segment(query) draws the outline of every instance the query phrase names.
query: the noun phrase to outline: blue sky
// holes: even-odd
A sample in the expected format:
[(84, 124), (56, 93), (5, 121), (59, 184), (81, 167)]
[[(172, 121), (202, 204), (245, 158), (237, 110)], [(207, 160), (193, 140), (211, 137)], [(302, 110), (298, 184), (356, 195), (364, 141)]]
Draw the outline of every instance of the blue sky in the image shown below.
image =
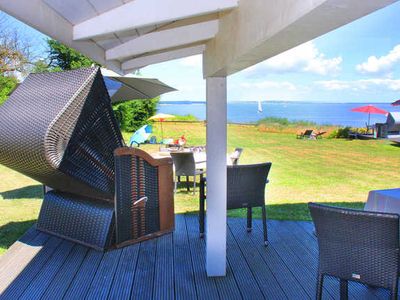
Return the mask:
[[(400, 98), (400, 17), (400, 4), (399, 2), (363, 18), (272, 58), (233, 75), (228, 78), (228, 101), (278, 100), (291, 101), (348, 102), (390, 102)], [(141, 69), (141, 75), (148, 77), (155, 77), (180, 90), (163, 96), (161, 100), (205, 100), (205, 83), (202, 78), (201, 61), (201, 56), (193, 56), (187, 58), (154, 65)], [(28, 36), (35, 47), (38, 54), (44, 50), (43, 36), (24, 25), (16, 24)]]

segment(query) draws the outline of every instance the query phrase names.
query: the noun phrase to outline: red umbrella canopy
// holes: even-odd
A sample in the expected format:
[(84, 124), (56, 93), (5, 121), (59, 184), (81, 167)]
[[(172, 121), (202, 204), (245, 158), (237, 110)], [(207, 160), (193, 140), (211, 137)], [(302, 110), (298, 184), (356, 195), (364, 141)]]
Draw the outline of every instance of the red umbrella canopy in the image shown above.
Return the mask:
[(400, 106), (400, 99), (394, 102), (390, 104), (393, 106)]
[(359, 112), (371, 114), (387, 114), (388, 112), (384, 110), (379, 108), (372, 105), (366, 105), (368, 106), (363, 106), (351, 109), (351, 111), (355, 112)]

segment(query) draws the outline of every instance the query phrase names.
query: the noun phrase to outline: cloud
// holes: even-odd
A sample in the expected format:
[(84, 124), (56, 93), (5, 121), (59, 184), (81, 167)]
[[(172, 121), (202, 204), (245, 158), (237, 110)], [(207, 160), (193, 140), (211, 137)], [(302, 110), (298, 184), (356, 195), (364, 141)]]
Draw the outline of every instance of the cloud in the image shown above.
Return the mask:
[(321, 86), (327, 90), (350, 90), (348, 89), (357, 90), (364, 90), (380, 88), (384, 88), (393, 91), (400, 91), (400, 79), (393, 79), (383, 78), (385, 79), (377, 78), (372, 79), (366, 79), (350, 81), (331, 80), (329, 81), (320, 81), (314, 82), (318, 85)]
[(380, 57), (372, 56), (368, 57), (367, 61), (360, 64), (356, 66), (356, 70), (362, 73), (367, 74), (387, 73), (391, 72), (393, 68), (400, 60), (400, 45), (397, 45), (386, 55)]
[(265, 71), (277, 73), (300, 72), (306, 72), (321, 75), (337, 74), (341, 69), (341, 64), (343, 60), (341, 56), (326, 59), (325, 54), (321, 53), (312, 41), (310, 41), (264, 61), (247, 69), (246, 72), (250, 73), (254, 73), (258, 71)]
[(267, 89), (284, 89), (293, 91), (297, 89), (295, 85), (289, 82), (285, 81), (281, 82), (277, 81), (261, 81), (259, 82), (251, 82), (249, 83), (247, 82), (240, 84), (241, 87), (246, 88)]

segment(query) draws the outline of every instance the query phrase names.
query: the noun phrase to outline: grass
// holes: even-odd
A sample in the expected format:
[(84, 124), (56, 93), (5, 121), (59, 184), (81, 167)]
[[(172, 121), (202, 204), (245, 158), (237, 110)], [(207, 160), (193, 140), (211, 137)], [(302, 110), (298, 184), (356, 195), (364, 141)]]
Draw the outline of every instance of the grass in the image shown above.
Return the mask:
[[(243, 147), (244, 151), (240, 160), (241, 163), (253, 163), (267, 161), (273, 162), (266, 196), (268, 217), (272, 219), (310, 220), (307, 203), (311, 201), (328, 203), (334, 205), (358, 208), (362, 208), (370, 190), (392, 188), (398, 187), (400, 179), (400, 148), (385, 140), (372, 140), (368, 141), (335, 139), (309, 140), (298, 140), (292, 132), (267, 132), (263, 126), (245, 125), (228, 125), (228, 151), (232, 151), (235, 147)], [(35, 222), (40, 208), (42, 195), (41, 185), (34, 181), (18, 173), (0, 165), (0, 255), (26, 230)], [(199, 123), (164, 122), (164, 137), (177, 138), (184, 134), (191, 145), (205, 145), (205, 124)], [(195, 213), (198, 209), (198, 194), (187, 193), (183, 184), (178, 190), (175, 201), (176, 213)], [(142, 148), (148, 151), (158, 151), (158, 145), (143, 145)], [(241, 210), (229, 211), (230, 216), (245, 216), (245, 212)], [(154, 124), (155, 135), (160, 136), (158, 124)], [(256, 209), (254, 217), (261, 217), (261, 212)], [(125, 140), (129, 139), (131, 133), (123, 133)]]

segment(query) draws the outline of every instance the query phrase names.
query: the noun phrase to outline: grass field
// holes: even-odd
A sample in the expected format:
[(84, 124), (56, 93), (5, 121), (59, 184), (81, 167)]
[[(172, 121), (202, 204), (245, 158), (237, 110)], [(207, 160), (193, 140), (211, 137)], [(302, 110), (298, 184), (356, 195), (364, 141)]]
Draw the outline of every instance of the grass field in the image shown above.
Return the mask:
[[(269, 218), (277, 219), (310, 220), (306, 203), (313, 201), (358, 208), (362, 208), (370, 190), (398, 187), (400, 180), (400, 148), (384, 140), (370, 141), (333, 139), (311, 140), (296, 140), (294, 133), (273, 133), (249, 125), (228, 125), (228, 150), (232, 151), (235, 147), (245, 148), (239, 163), (273, 162), (267, 189), (267, 212)], [(28, 228), (35, 222), (41, 202), (42, 194), (41, 186), (36, 182), (3, 166), (0, 166), (0, 255)], [(205, 125), (201, 123), (169, 123), (164, 123), (164, 136), (176, 138), (184, 134), (190, 145), (205, 145)], [(175, 203), (176, 213), (196, 212), (198, 208), (198, 193), (195, 197), (182, 186), (176, 195)], [(158, 145), (145, 145), (141, 148), (150, 151), (158, 151)], [(229, 211), (230, 216), (244, 216), (244, 211)], [(160, 136), (157, 125), (155, 125), (155, 135)], [(124, 138), (128, 139), (130, 135), (125, 133)], [(256, 217), (261, 213), (255, 209)]]

